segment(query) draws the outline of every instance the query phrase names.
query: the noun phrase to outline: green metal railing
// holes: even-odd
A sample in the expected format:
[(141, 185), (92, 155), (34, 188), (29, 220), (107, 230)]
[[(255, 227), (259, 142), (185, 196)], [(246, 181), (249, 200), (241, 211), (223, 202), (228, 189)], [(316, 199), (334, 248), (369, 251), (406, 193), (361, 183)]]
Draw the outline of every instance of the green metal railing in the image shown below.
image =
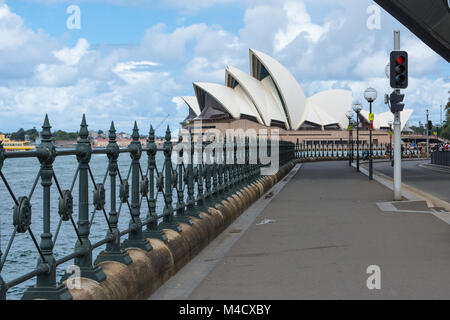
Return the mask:
[[(71, 293), (62, 282), (72, 275), (68, 271), (57, 282), (57, 268), (70, 260), (81, 270), (79, 276), (102, 282), (107, 277), (98, 264), (103, 261), (116, 261), (128, 265), (132, 260), (125, 249), (129, 247), (153, 250), (147, 238), (168, 239), (162, 229), (168, 228), (181, 232), (179, 222), (192, 223), (190, 216), (199, 217), (199, 212), (208, 212), (208, 207), (212, 206), (251, 183), (261, 178), (261, 170), (264, 166), (260, 161), (259, 152), (262, 145), (266, 147), (267, 155), (271, 154), (271, 140), (264, 144), (260, 137), (223, 137), (222, 141), (227, 148), (208, 154), (205, 148), (213, 142), (203, 135), (198, 135), (198, 141), (194, 141), (194, 135), (190, 131), (187, 140), (179, 139), (180, 145), (190, 144), (189, 154), (183, 154), (185, 149), (180, 149), (179, 154), (184, 160), (174, 165), (172, 159), (174, 149), (170, 130), (168, 126), (162, 148), (157, 146), (154, 130), (151, 126), (146, 145), (142, 147), (137, 123), (134, 124), (131, 143), (125, 149), (118, 146), (114, 122), (109, 131), (109, 142), (106, 148), (92, 148), (88, 135), (88, 125), (83, 114), (76, 149), (56, 149), (52, 141), (51, 127), (47, 115), (42, 128), (42, 141), (35, 151), (19, 152), (6, 152), (0, 143), (0, 176), (13, 203), (13, 230), (4, 252), (0, 248), (0, 299), (6, 299), (8, 290), (35, 277), (36, 283), (25, 291), (21, 299), (72, 299)], [(8, 255), (14, 248), (14, 238), (28, 232), (38, 255), (36, 268), (18, 277), (4, 281), (1, 271), (8, 261)], [(14, 192), (2, 170), (5, 161), (34, 157), (40, 162), (40, 169), (27, 196), (17, 196)], [(77, 237), (73, 252), (58, 259), (53, 255), (62, 223), (69, 223)], [(56, 157), (76, 157), (75, 172), (69, 189), (63, 189), (53, 168)], [(33, 233), (35, 226), (30, 202), (39, 182), (42, 186), (42, 230), (40, 244)], [(279, 167), (300, 156), (300, 146), (289, 142), (279, 141)], [(107, 235), (93, 244), (90, 240), (92, 222), (97, 211), (102, 214), (107, 228)], [(104, 178), (96, 182), (90, 163), (92, 155), (103, 155), (107, 157), (108, 165)], [(118, 159), (127, 153), (132, 159), (126, 176), (119, 168)], [(129, 212), (129, 227), (124, 230), (118, 230), (119, 217), (124, 208)], [(51, 209), (51, 200), (56, 194), (58, 201), (59, 220), (54, 219), (55, 213)], [(157, 165), (156, 156), (158, 152), (164, 155), (162, 167)], [(194, 162), (195, 154), (199, 159), (216, 158), (211, 162)], [(74, 201), (78, 201), (78, 220), (74, 219)], [(104, 248), (93, 261), (93, 250), (97, 248)], [(157, 201), (163, 201), (162, 213), (157, 210)], [(57, 223), (56, 231), (53, 236), (50, 229), (52, 223)], [(143, 156), (147, 156), (147, 165), (143, 166), (140, 161)], [(78, 180), (78, 199), (74, 194), (74, 188)], [(256, 161), (250, 161), (254, 150), (257, 154)], [(195, 150), (195, 145), (201, 145), (203, 150)], [(105, 199), (108, 186), (110, 199)], [(116, 202), (120, 198), (118, 208)]]
[[(358, 151), (361, 158), (365, 155), (369, 155), (370, 147), (366, 141), (360, 141), (359, 149), (355, 140), (350, 144), (344, 140), (342, 143), (331, 143), (319, 141), (308, 142), (299, 143), (298, 140), (295, 146), (296, 152), (298, 158), (317, 158), (321, 157), (325, 158), (346, 159), (351, 158), (355, 159)], [(373, 144), (373, 157), (382, 157), (389, 158), (389, 154), (393, 147), (389, 144)], [(411, 147), (402, 146), (402, 157), (419, 157), (424, 154), (419, 146)]]

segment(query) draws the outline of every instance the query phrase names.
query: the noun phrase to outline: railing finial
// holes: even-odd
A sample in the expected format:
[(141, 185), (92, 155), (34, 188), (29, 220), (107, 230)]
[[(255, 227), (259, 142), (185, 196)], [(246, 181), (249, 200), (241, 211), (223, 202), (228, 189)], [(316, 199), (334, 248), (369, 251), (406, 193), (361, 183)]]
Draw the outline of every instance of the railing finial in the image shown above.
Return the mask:
[(154, 142), (155, 140), (155, 134), (152, 124), (150, 127), (148, 142)]
[(134, 123), (134, 124), (132, 136), (132, 138), (134, 141), (138, 141), (139, 139), (139, 131), (136, 120)]
[(114, 125), (114, 121), (112, 121), (111, 124), (109, 131), (109, 137), (108, 135), (110, 142), (115, 142), (117, 137), (116, 134), (116, 130)]
[(171, 139), (171, 133), (169, 125), (168, 124), (165, 136), (166, 141), (170, 141)]
[(85, 114), (83, 114), (82, 121), (80, 125), (80, 129), (79, 136), (81, 139), (87, 139), (89, 135), (88, 128), (88, 126), (86, 120)]
[(45, 116), (44, 124), (43, 122), (42, 129), (43, 129), (41, 133), (43, 143), (44, 142), (50, 142), (51, 140), (52, 135), (50, 130), (51, 128), (48, 117), (47, 113)]

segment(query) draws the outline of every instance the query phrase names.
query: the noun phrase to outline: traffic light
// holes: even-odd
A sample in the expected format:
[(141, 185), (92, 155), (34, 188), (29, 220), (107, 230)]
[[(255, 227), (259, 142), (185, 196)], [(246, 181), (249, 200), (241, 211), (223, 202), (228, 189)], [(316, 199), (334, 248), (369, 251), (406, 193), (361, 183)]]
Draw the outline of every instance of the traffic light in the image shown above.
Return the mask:
[(431, 131), (433, 127), (432, 125), (432, 121), (430, 120), (428, 120), (427, 126), (429, 131)]
[(405, 94), (400, 94), (395, 91), (393, 91), (390, 95), (389, 100), (390, 98), (390, 102), (391, 112), (393, 113), (401, 111), (403, 111), (404, 105), (405, 104), (401, 103), (404, 99)]
[(405, 51), (392, 51), (390, 55), (390, 84), (392, 88), (399, 89), (404, 89), (408, 87), (408, 53)]

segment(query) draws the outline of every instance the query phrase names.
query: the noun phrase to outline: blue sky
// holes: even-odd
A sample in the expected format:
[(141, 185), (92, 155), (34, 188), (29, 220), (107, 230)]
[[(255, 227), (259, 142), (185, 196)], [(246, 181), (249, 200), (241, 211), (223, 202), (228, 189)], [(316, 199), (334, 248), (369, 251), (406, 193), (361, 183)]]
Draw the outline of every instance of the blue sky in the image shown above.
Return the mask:
[[(182, 95), (193, 95), (192, 81), (209, 81), (223, 83), (226, 64), (248, 71), (248, 49), (253, 48), (274, 56), (292, 72), (308, 96), (325, 89), (338, 88), (352, 89), (355, 100), (361, 100), (364, 89), (371, 85), (377, 89), (380, 97), (374, 105), (375, 112), (386, 112), (381, 96), (391, 91), (384, 73), (392, 43), (392, 31), (399, 28), (402, 33), (402, 46), (410, 53), (410, 86), (406, 91), (406, 107), (414, 109), (411, 124), (424, 119), (426, 107), (430, 109), (431, 117), (435, 122), (439, 121), (439, 105), (446, 103), (450, 89), (449, 64), (431, 50), (387, 13), (381, 10), (380, 28), (369, 30), (366, 23), (370, 15), (365, 10), (374, 3), (368, 0), (164, 0), (105, 0), (83, 1), (47, 0), (0, 0), (0, 131), (9, 131), (41, 125), (47, 112), (54, 129), (76, 130), (84, 112), (91, 128), (107, 130), (112, 119), (119, 130), (130, 131), (135, 119), (143, 131), (148, 131), (150, 123), (156, 125), (163, 123), (157, 133), (161, 134), (165, 125), (170, 124), (174, 130), (187, 114), (187, 108), (178, 97)], [(66, 27), (68, 5), (78, 5), (81, 11), (81, 30), (71, 30)]]

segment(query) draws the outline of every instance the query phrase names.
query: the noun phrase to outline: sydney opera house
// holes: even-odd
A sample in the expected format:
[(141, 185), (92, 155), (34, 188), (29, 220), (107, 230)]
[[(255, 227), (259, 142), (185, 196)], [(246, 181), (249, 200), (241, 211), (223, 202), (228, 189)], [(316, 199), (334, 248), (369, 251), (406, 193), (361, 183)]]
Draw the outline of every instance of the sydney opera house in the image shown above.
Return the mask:
[[(348, 138), (348, 120), (345, 113), (352, 108), (352, 92), (348, 90), (329, 90), (320, 92), (310, 97), (306, 97), (300, 85), (290, 72), (274, 58), (257, 50), (250, 49), (250, 74), (236, 68), (228, 66), (225, 71), (225, 85), (197, 81), (193, 83), (195, 96), (182, 96), (189, 109), (189, 114), (183, 123), (183, 128), (198, 127), (200, 122), (203, 129), (215, 128), (224, 131), (228, 129), (259, 129), (271, 127), (279, 128), (280, 139), (300, 142), (325, 141), (329, 143), (345, 143)], [(389, 112), (375, 116), (374, 127), (374, 143), (385, 143), (389, 141), (387, 130), (389, 126), (389, 121), (393, 119), (393, 115)], [(364, 109), (360, 114), (360, 140), (368, 140), (369, 132), (365, 130), (369, 128), (368, 113)], [(402, 123), (404, 128), (413, 110), (405, 110), (402, 114)]]

